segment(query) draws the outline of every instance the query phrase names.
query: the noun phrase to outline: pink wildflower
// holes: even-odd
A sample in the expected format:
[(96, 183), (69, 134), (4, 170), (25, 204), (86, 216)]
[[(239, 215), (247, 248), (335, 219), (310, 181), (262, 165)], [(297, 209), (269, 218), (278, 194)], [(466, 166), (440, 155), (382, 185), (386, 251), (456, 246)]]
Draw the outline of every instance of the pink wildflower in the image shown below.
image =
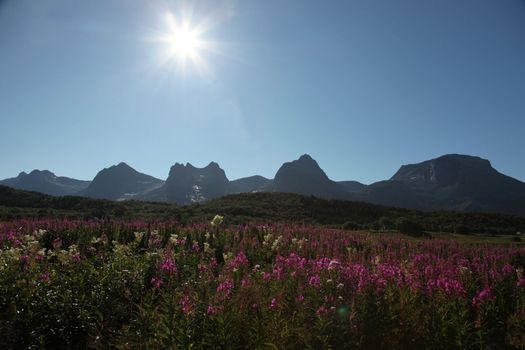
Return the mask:
[(316, 314), (319, 316), (325, 315), (328, 311), (324, 306), (322, 306), (317, 309)]
[(171, 275), (177, 273), (177, 268), (174, 259), (170, 258), (172, 257), (168, 257), (161, 263), (160, 268), (161, 270), (166, 272)]
[(189, 315), (192, 311), (193, 307), (193, 305), (192, 301), (188, 295), (184, 295), (181, 299), (181, 304), (182, 310), (185, 315)]
[(315, 288), (319, 288), (321, 284), (321, 280), (319, 276), (317, 275), (310, 277), (309, 281), (309, 285)]
[(152, 285), (157, 289), (159, 289), (163, 283), (163, 280), (159, 277), (152, 277), (151, 282)]
[(220, 294), (221, 299), (226, 299), (230, 297), (234, 286), (233, 281), (229, 280), (227, 280), (219, 284), (219, 285), (216, 290), (217, 293)]
[(81, 261), (81, 257), (79, 253), (76, 253), (71, 256), (71, 261), (75, 263), (79, 263)]
[(207, 313), (209, 315), (214, 315), (218, 313), (218, 308), (210, 304), (209, 306), (208, 304)]
[(40, 280), (43, 282), (48, 282), (50, 279), (50, 274), (47, 272), (40, 274)]
[(493, 299), (492, 292), (490, 288), (491, 287), (486, 287), (475, 296), (472, 300), (472, 305), (477, 308), (478, 308), (484, 303)]

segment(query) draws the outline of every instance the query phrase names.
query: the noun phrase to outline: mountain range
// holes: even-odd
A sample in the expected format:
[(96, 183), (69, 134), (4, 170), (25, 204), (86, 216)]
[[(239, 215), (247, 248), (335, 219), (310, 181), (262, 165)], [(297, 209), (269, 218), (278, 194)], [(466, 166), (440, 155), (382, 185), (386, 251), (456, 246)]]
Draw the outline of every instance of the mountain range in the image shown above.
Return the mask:
[(325, 198), (358, 201), (423, 210), (445, 210), (495, 212), (525, 216), (525, 183), (500, 173), (485, 159), (468, 155), (450, 154), (416, 164), (403, 165), (390, 179), (367, 185), (354, 181), (332, 181), (313, 158), (306, 154), (296, 160), (284, 163), (278, 170), (272, 180), (258, 175), (238, 179), (230, 181), (221, 167), (215, 161), (200, 169), (188, 163), (184, 164), (177, 163), (171, 167), (168, 177), (165, 181), (139, 172), (124, 162), (101, 170), (91, 182), (57, 176), (48, 170), (34, 170), (28, 174), (22, 171), (17, 177), (1, 180), (0, 184), (20, 189), (35, 191), (56, 196), (73, 195), (114, 200), (132, 200), (175, 203), (183, 205), (202, 202), (229, 194), (257, 192), (286, 192)]

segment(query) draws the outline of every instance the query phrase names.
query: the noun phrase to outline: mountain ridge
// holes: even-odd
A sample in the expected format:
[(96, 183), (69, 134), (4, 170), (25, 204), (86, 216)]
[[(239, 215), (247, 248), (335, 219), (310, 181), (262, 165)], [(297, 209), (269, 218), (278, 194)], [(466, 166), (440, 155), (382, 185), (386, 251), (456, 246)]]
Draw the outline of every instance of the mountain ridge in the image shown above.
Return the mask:
[[(1, 180), (1, 184), (21, 189), (34, 190), (53, 195), (77, 195), (114, 200), (132, 199), (143, 201), (171, 202), (181, 204), (199, 203), (230, 194), (258, 192), (286, 192), (328, 199), (350, 200), (422, 210), (445, 210), (497, 212), (525, 216), (525, 183), (499, 172), (493, 168), (489, 160), (474, 156), (455, 154), (448, 154), (418, 163), (402, 165), (389, 179), (366, 185), (356, 181), (332, 181), (311, 155), (303, 154), (298, 159), (282, 164), (272, 179), (257, 175), (232, 180), (228, 179), (224, 170), (214, 160), (201, 169), (190, 164), (175, 163), (170, 169), (169, 175), (165, 181), (139, 172), (123, 162), (101, 170), (91, 182), (59, 177), (49, 171), (35, 170), (29, 173), (21, 172), (18, 177)], [(25, 179), (39, 178), (23, 189)], [(60, 190), (55, 189), (59, 178)], [(63, 188), (69, 188), (65, 193)]]
[(28, 173), (23, 171), (16, 177), (5, 179), (0, 182), (0, 184), (9, 186), (18, 189), (35, 191), (50, 195), (59, 196), (76, 194), (87, 188), (90, 183), (90, 181), (79, 180), (62, 176), (57, 176), (52, 172), (48, 170), (41, 170), (35, 169)]

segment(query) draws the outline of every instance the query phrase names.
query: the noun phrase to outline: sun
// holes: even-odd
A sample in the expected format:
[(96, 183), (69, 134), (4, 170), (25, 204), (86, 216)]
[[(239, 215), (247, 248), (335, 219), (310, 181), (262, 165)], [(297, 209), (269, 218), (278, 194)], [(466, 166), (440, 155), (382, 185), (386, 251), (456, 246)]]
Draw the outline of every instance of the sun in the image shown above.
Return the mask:
[(211, 46), (210, 42), (205, 40), (204, 36), (209, 28), (204, 23), (196, 23), (193, 16), (183, 13), (176, 15), (171, 12), (166, 12), (164, 19), (164, 26), (153, 39), (161, 45), (161, 66), (171, 66), (178, 71), (185, 72), (192, 68), (200, 73), (205, 74), (209, 74), (209, 68), (204, 58), (206, 52), (210, 50)]
[(172, 55), (178, 58), (183, 60), (190, 59), (195, 60), (199, 54), (199, 50), (203, 45), (196, 30), (186, 27), (182, 27), (178, 28), (172, 28), (172, 33), (170, 33), (169, 42), (169, 49)]

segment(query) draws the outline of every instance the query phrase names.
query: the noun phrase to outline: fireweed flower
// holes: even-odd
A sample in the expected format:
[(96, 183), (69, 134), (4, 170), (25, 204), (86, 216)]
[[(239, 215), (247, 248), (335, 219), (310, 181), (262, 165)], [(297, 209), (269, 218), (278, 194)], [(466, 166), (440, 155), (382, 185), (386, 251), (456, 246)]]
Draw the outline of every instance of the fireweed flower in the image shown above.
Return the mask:
[(271, 278), (271, 276), (269, 272), (262, 272), (262, 276), (264, 281), (269, 281)]
[(29, 262), (29, 256), (27, 255), (22, 255), (19, 260), (20, 260), (21, 264), (25, 267), (23, 268), (26, 269), (29, 267), (27, 266)]
[(50, 279), (50, 274), (47, 272), (41, 274), (39, 280), (40, 278), (40, 281), (44, 282), (48, 282)]
[(282, 267), (276, 267), (275, 269), (274, 267), (272, 274), (276, 280), (282, 280), (284, 277), (284, 272)]
[(319, 276), (317, 275), (310, 277), (309, 280), (308, 284), (313, 287), (315, 288), (319, 288), (321, 284), (321, 280)]
[(81, 257), (79, 253), (75, 253), (71, 255), (70, 254), (71, 260), (71, 261), (75, 263), (79, 263), (81, 261)]
[(234, 285), (232, 280), (227, 280), (219, 284), (216, 290), (217, 294), (219, 294), (219, 298), (222, 300), (227, 299), (231, 296)]
[(508, 275), (513, 274), (515, 270), (513, 266), (507, 263), (503, 266), (502, 271), (503, 275)]
[(229, 259), (227, 266), (231, 269), (239, 268), (243, 266), (248, 266), (249, 264), (249, 262), (244, 252), (241, 251), (240, 253), (235, 256), (235, 258), (231, 259)]
[(184, 295), (181, 299), (181, 307), (182, 311), (185, 315), (189, 315), (192, 312), (193, 308), (193, 303), (191, 299), (188, 295)]
[(214, 315), (218, 313), (218, 308), (210, 304), (211, 305), (208, 305), (207, 311), (207, 315)]
[[(207, 244), (214, 247), (215, 239), (209, 234), (210, 243), (200, 241), (210, 226), (204, 224), (185, 227), (163, 223), (118, 223), (112, 228), (111, 223), (87, 222), (71, 223), (37, 221), (24, 228), (27, 223), (0, 223), (0, 274), (5, 275), (13, 270), (19, 273), (33, 276), (37, 284), (52, 280), (62, 284), (63, 275), (77, 258), (88, 265), (93, 262), (103, 264), (110, 263), (114, 257), (123, 262), (130, 258), (137, 242), (128, 242), (135, 231), (151, 232), (157, 230), (171, 241), (166, 247), (145, 246), (144, 261), (155, 261), (157, 270), (145, 283), (156, 294), (177, 295), (176, 306), (181, 314), (190, 315), (200, 309), (210, 316), (223, 311), (223, 304), (233, 308), (239, 307), (239, 314), (254, 309), (280, 310), (289, 297), (307, 318), (328, 315), (351, 321), (346, 329), (363, 332), (358, 313), (340, 312), (341, 308), (361, 310), (364, 292), (373, 294), (375, 302), (417, 311), (421, 304), (442, 302), (445, 310), (449, 301), (466, 313), (469, 322), (474, 322), (477, 316), (481, 327), (492, 327), (485, 322), (486, 317), (493, 317), (504, 324), (507, 310), (485, 308), (501, 296), (515, 305), (522, 299), (525, 288), (522, 263), (525, 256), (525, 248), (483, 245), (465, 245), (436, 239), (431, 241), (412, 241), (390, 235), (384, 236), (349, 233), (323, 228), (299, 227), (291, 225), (254, 226), (246, 225), (225, 230), (225, 262), (218, 263), (213, 252), (206, 254)], [(118, 244), (112, 243), (112, 254), (106, 249), (100, 249), (103, 243), (99, 240), (95, 246), (88, 245), (81, 256), (68, 233), (84, 226), (93, 230), (88, 239), (105, 231), (108, 237), (114, 237), (114, 227), (126, 227), (128, 237)], [(57, 241), (54, 249), (46, 251), (35, 238), (37, 226), (52, 232), (44, 241), (48, 248), (48, 238), (68, 237), (67, 242)], [(130, 269), (129, 276), (144, 284), (140, 272), (127, 264), (122, 267)], [(177, 282), (165, 288), (172, 274), (177, 274)], [(193, 241), (199, 239), (202, 248), (198, 252)], [(183, 264), (188, 274), (180, 274)], [(404, 322), (419, 322), (408, 317)], [(275, 243), (278, 254), (271, 251)], [(520, 311), (510, 310), (522, 318)], [(27, 264), (30, 273), (22, 271)], [(274, 316), (287, 317), (279, 314), (274, 310)]]
[(324, 315), (328, 313), (328, 311), (325, 306), (322, 306), (318, 308), (316, 312), (317, 315), (320, 316)]
[(198, 242), (197, 241), (193, 241), (192, 243), (192, 247), (191, 250), (195, 253), (201, 252), (200, 251), (200, 247)]
[(472, 305), (477, 308), (478, 308), (484, 303), (493, 300), (493, 297), (492, 292), (490, 287), (486, 287), (477, 294), (472, 300)]
[(164, 271), (170, 275), (178, 273), (177, 272), (177, 268), (174, 259), (170, 257), (166, 257), (162, 262), (160, 266), (160, 270)]
[(163, 283), (163, 280), (159, 277), (152, 277), (150, 281), (153, 286), (157, 289), (159, 289)]

